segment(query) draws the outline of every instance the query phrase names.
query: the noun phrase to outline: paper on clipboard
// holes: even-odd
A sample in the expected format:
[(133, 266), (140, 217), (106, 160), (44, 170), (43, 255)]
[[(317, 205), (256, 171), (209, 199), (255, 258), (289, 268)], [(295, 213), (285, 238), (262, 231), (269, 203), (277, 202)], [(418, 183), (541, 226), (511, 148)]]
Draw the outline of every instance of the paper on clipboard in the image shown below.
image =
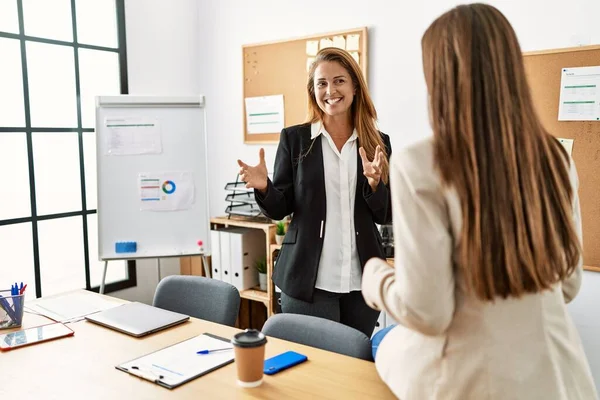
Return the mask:
[(207, 350), (218, 349), (231, 346), (229, 340), (210, 334), (204, 333), (173, 345), (116, 366), (120, 370), (150, 381), (167, 388), (172, 389), (198, 377), (206, 374), (234, 361), (234, 350), (201, 355), (195, 353), (200, 350)]

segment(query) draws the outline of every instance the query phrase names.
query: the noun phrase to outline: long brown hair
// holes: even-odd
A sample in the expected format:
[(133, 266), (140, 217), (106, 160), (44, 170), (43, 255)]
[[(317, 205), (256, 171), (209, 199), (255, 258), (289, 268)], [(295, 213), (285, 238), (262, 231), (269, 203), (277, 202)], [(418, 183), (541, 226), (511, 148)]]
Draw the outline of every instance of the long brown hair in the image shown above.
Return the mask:
[(351, 108), (354, 126), (357, 132), (360, 145), (364, 148), (369, 160), (373, 160), (376, 148), (379, 145), (386, 161), (382, 167), (382, 171), (381, 178), (387, 185), (389, 172), (387, 160), (387, 150), (385, 146), (376, 124), (377, 114), (369, 93), (366, 82), (361, 71), (360, 67), (353, 57), (346, 51), (341, 49), (332, 47), (323, 49), (318, 52), (314, 62), (310, 66), (307, 85), (308, 95), (308, 112), (307, 121), (311, 123), (322, 121), (323, 116), (323, 112), (319, 107), (316, 100), (314, 86), (314, 79), (315, 71), (319, 64), (323, 62), (336, 62), (342, 66), (348, 73), (356, 90)]
[(572, 206), (573, 196), (568, 170), (569, 157), (559, 142), (544, 129), (535, 111), (526, 77), (521, 50), (514, 30), (501, 12), (489, 5), (471, 4), (456, 7), (438, 18), (425, 32), (422, 41), (424, 71), (429, 93), (431, 122), (434, 134), (434, 153), (436, 166), (445, 186), (454, 188), (459, 196), (462, 210), (462, 230), (458, 245), (458, 263), (470, 290), (481, 300), (492, 300), (497, 296), (506, 297), (538, 292), (548, 288), (572, 273), (580, 259), (581, 247), (574, 227)]

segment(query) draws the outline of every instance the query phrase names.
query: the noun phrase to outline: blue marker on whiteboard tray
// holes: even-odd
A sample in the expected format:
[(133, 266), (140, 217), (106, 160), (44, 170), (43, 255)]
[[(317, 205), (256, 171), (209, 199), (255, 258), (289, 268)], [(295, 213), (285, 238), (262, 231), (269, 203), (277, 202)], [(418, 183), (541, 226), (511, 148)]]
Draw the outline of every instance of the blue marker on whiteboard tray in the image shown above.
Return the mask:
[(116, 242), (115, 245), (115, 252), (118, 253), (135, 253), (137, 250), (137, 242), (133, 242), (129, 241), (131, 242)]

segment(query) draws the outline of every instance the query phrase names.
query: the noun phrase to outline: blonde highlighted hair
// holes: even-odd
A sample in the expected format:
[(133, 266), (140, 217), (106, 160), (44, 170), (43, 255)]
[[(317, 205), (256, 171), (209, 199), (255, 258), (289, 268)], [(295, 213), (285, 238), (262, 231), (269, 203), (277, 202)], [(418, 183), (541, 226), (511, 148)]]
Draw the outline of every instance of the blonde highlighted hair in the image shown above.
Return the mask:
[[(366, 81), (358, 64), (355, 60), (347, 51), (337, 48), (325, 48), (319, 51), (309, 70), (307, 86), (308, 96), (308, 111), (307, 122), (313, 123), (323, 120), (323, 112), (318, 106), (315, 95), (314, 81), (315, 71), (319, 64), (323, 62), (335, 62), (342, 66), (348, 73), (356, 91), (351, 108), (354, 127), (356, 129), (360, 145), (364, 148), (369, 160), (373, 160), (376, 148), (379, 145), (387, 162), (387, 151), (380, 133), (376, 126), (377, 114), (369, 93)], [(388, 164), (386, 161), (383, 166), (381, 178), (387, 185), (389, 173)]]

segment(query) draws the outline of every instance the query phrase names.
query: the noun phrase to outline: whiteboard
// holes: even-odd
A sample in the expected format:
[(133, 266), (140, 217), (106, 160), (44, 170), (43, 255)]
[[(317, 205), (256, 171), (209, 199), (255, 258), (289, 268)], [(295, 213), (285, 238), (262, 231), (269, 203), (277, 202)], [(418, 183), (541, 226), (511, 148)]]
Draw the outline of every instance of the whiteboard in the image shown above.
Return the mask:
[[(98, 251), (100, 260), (115, 260), (210, 254), (210, 247), (206, 132), (204, 102), (204, 97), (164, 97), (119, 95), (96, 97), (96, 125), (98, 220)], [(135, 243), (135, 251), (117, 252), (117, 243)], [(200, 239), (203, 243), (202, 249), (197, 245)], [(157, 182), (150, 185), (143, 182)]]

